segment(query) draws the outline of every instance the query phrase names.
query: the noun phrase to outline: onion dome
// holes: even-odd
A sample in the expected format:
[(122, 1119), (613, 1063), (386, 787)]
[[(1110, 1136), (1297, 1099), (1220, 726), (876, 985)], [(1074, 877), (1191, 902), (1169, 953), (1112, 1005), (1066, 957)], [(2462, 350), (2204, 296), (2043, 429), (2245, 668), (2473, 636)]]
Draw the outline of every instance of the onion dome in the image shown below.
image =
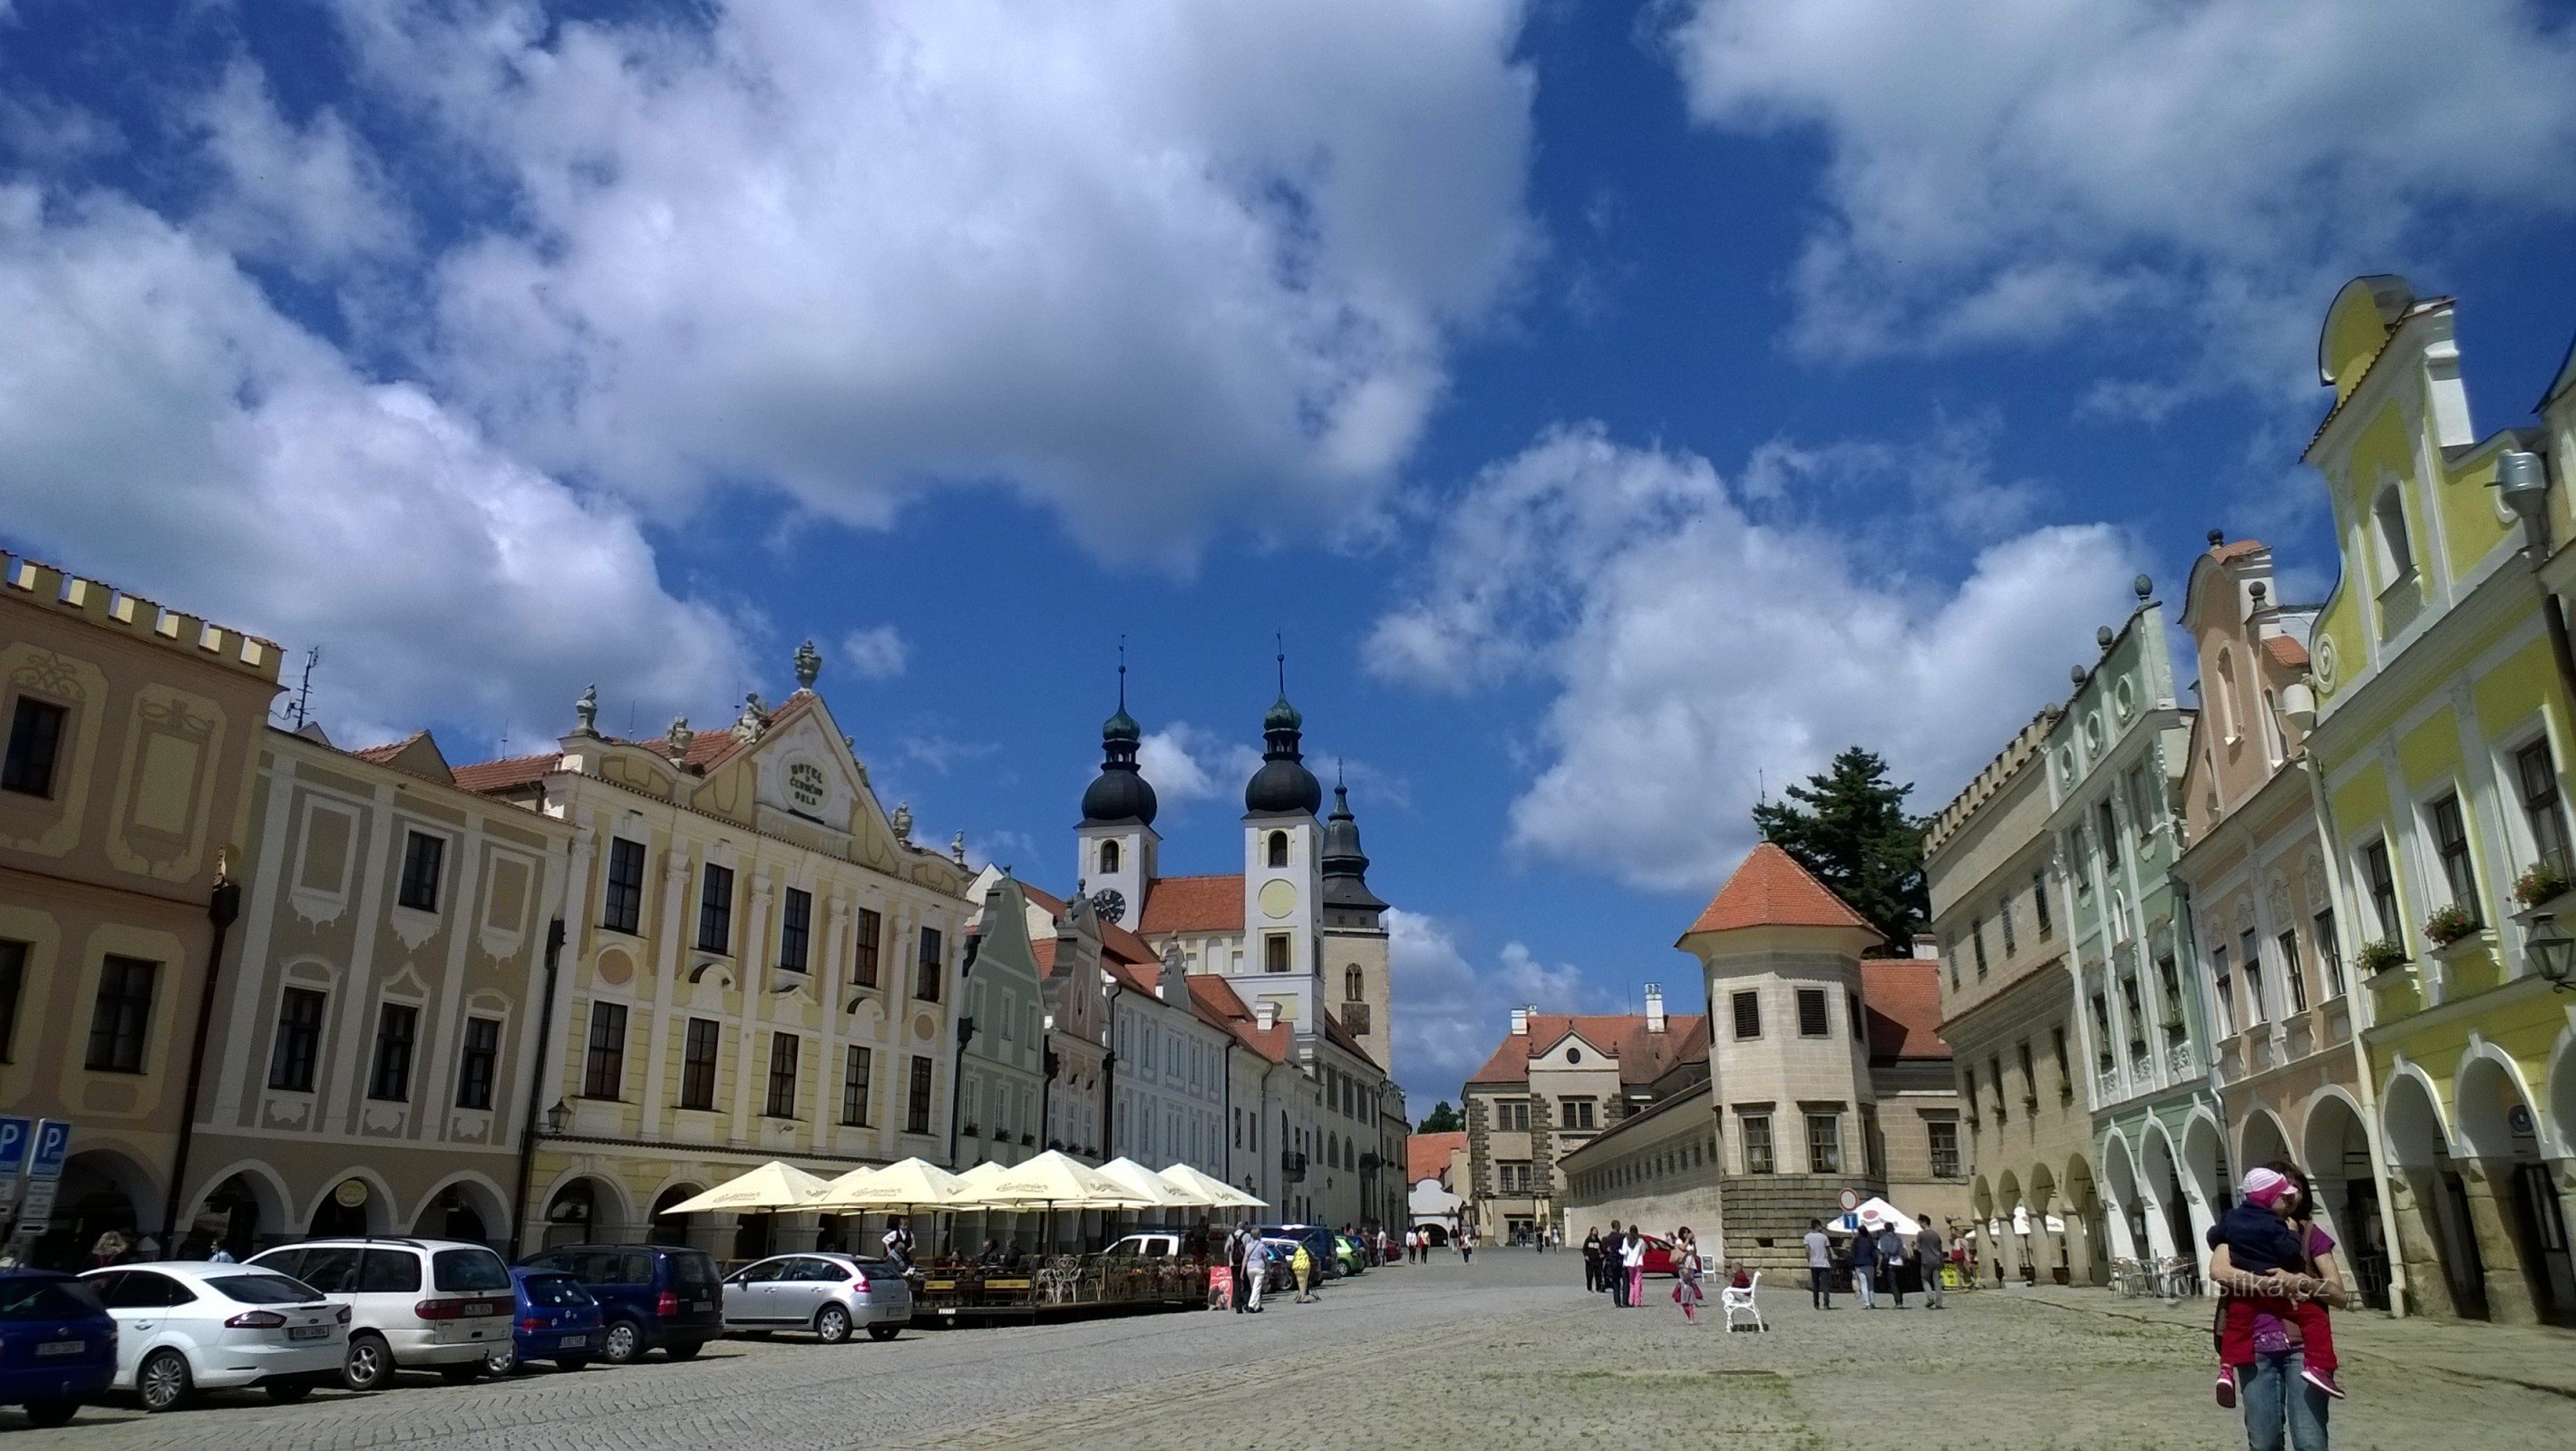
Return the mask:
[(1301, 716), (1285, 697), (1284, 692), (1264, 716), (1265, 758), (1246, 786), (1245, 799), (1247, 814), (1313, 814), (1321, 807), (1322, 789), (1318, 780), (1303, 764), (1300, 748)]
[(1134, 823), (1151, 826), (1158, 808), (1156, 794), (1139, 770), (1137, 756), (1142, 730), (1124, 706), (1125, 666), (1121, 660), (1118, 709), (1102, 726), (1103, 761), (1099, 773), (1082, 796), (1083, 825)]
[(1337, 782), (1334, 792), (1334, 806), (1324, 830), (1321, 861), (1323, 903), (1327, 906), (1370, 911), (1384, 909), (1388, 904), (1375, 896), (1364, 879), (1369, 860), (1362, 849), (1356, 819), (1349, 810), (1346, 785)]

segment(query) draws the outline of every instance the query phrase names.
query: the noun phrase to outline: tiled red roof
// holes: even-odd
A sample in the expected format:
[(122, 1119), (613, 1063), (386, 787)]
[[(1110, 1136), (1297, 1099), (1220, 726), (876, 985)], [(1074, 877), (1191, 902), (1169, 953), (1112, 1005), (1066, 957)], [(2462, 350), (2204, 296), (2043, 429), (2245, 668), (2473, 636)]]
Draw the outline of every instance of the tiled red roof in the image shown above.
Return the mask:
[(476, 793), (488, 793), (534, 784), (555, 769), (560, 759), (560, 751), (548, 751), (544, 753), (459, 766), (453, 769), (454, 782), (459, 788)]
[(374, 764), (382, 764), (394, 758), (413, 742), (425, 735), (426, 731), (416, 731), (411, 735), (389, 743), (352, 750), (348, 754)]
[(1053, 976), (1056, 957), (1056, 942), (1053, 937), (1032, 937), (1031, 946), (1038, 975), (1042, 980)]
[(2210, 548), (2208, 552), (2211, 558), (2220, 563), (2230, 563), (2263, 550), (2265, 546), (2258, 541), (2249, 538), (2226, 542)]
[(1136, 930), (1147, 935), (1196, 932), (1241, 931), (1244, 926), (1244, 878), (1239, 874), (1155, 878), (1147, 883), (1144, 910)]
[[(1160, 955), (1136, 933), (1122, 926), (1100, 919), (1095, 915), (1095, 922), (1102, 936), (1104, 958), (1135, 964), (1149, 964), (1159, 967)], [(1066, 900), (1023, 882), (1023, 889), (1030, 901), (1048, 912), (1054, 920), (1061, 922), (1069, 909)]]
[[(561, 752), (549, 751), (538, 754), (474, 764), (453, 769), (457, 784), (467, 790), (485, 793), (532, 784), (552, 770)], [(729, 722), (725, 728), (697, 731), (681, 761), (702, 773), (749, 744), (734, 735)], [(818, 697), (800, 690), (770, 714), (768, 729), (774, 730), (813, 708)], [(613, 743), (638, 748), (668, 761), (667, 741), (662, 738), (635, 739), (601, 737)]]
[(1706, 1054), (1707, 1030), (1705, 1017), (1697, 1014), (1669, 1014), (1664, 1034), (1649, 1033), (1644, 1014), (1564, 1015), (1532, 1014), (1527, 1034), (1507, 1034), (1495, 1052), (1467, 1081), (1474, 1083), (1527, 1082), (1529, 1057), (1533, 1051), (1543, 1053), (1571, 1033), (1599, 1052), (1617, 1057), (1622, 1083), (1642, 1085), (1658, 1079), (1674, 1065)]
[(2276, 635), (2263, 638), (2262, 645), (2268, 657), (2276, 664), (2286, 669), (2295, 670), (2303, 669), (2309, 664), (2310, 654), (2306, 647), (2294, 637), (2286, 635)]
[(1876, 929), (1777, 844), (1767, 841), (1758, 843), (1683, 936), (1766, 926), (1849, 927), (1876, 934)]
[(1407, 1183), (1416, 1183), (1425, 1179), (1444, 1178), (1450, 1166), (1453, 1154), (1464, 1149), (1467, 1135), (1463, 1132), (1415, 1133), (1407, 1138)]
[(1939, 965), (1936, 959), (1871, 959), (1861, 962), (1863, 1000), (1867, 1011), (1872, 1058), (1879, 1060), (1946, 1060), (1953, 1055), (1936, 1031), (1942, 1018), (1939, 990)]
[(1257, 1027), (1257, 1017), (1223, 978), (1208, 974), (1193, 974), (1188, 978), (1195, 1006), (1204, 1020), (1230, 1030), (1246, 1047), (1273, 1064), (1287, 1062), (1291, 1049), (1291, 1033), (1283, 1020), (1266, 1033)]

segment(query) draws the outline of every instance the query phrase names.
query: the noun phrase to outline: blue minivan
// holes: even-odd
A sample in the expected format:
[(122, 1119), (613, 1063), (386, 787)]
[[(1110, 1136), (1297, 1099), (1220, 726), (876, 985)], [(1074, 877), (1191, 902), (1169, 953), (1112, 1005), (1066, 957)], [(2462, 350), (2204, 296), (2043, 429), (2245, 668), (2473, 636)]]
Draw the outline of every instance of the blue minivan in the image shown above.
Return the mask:
[(19, 1404), (37, 1426), (59, 1426), (70, 1421), (83, 1403), (97, 1400), (110, 1386), (117, 1372), (117, 1324), (95, 1295), (74, 1277), (49, 1271), (15, 1269), (0, 1271), (0, 1404)]
[(724, 1333), (722, 1276), (714, 1259), (704, 1251), (684, 1247), (645, 1245), (568, 1245), (526, 1256), (523, 1268), (567, 1273), (598, 1301), (603, 1319), (599, 1356), (608, 1363), (625, 1364), (658, 1347), (673, 1359), (691, 1358)]

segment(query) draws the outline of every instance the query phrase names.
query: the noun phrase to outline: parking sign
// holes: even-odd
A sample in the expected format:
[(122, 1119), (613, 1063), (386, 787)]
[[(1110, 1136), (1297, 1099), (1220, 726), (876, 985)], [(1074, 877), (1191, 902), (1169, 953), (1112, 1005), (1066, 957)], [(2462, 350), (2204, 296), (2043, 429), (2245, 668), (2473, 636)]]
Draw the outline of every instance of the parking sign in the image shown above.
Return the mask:
[(0, 1214), (6, 1214), (17, 1202), (21, 1176), (25, 1166), (34, 1123), (22, 1116), (0, 1116)]
[(41, 1120), (35, 1126), (28, 1164), (28, 1181), (15, 1234), (22, 1236), (39, 1236), (48, 1228), (58, 1186), (68, 1154), (71, 1124), (55, 1120)]

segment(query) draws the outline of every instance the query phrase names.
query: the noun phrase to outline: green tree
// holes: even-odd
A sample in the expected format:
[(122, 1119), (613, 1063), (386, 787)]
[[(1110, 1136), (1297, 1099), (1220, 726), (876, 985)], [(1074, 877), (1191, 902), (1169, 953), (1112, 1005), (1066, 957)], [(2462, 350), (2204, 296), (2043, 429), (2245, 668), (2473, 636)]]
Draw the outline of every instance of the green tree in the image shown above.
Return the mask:
[(1928, 897), (1923, 869), (1922, 822), (1908, 814), (1903, 803), (1914, 787), (1888, 781), (1885, 761), (1878, 755), (1854, 745), (1836, 756), (1826, 771), (1810, 776), (1805, 784), (1788, 786), (1784, 802), (1757, 804), (1752, 819), (1765, 838), (1783, 848), (1883, 933), (1894, 955), (1910, 954), (1914, 935), (1928, 923)]
[(1462, 1132), (1465, 1128), (1464, 1120), (1458, 1111), (1446, 1099), (1438, 1102), (1426, 1118), (1420, 1123), (1418, 1132), (1429, 1133)]

